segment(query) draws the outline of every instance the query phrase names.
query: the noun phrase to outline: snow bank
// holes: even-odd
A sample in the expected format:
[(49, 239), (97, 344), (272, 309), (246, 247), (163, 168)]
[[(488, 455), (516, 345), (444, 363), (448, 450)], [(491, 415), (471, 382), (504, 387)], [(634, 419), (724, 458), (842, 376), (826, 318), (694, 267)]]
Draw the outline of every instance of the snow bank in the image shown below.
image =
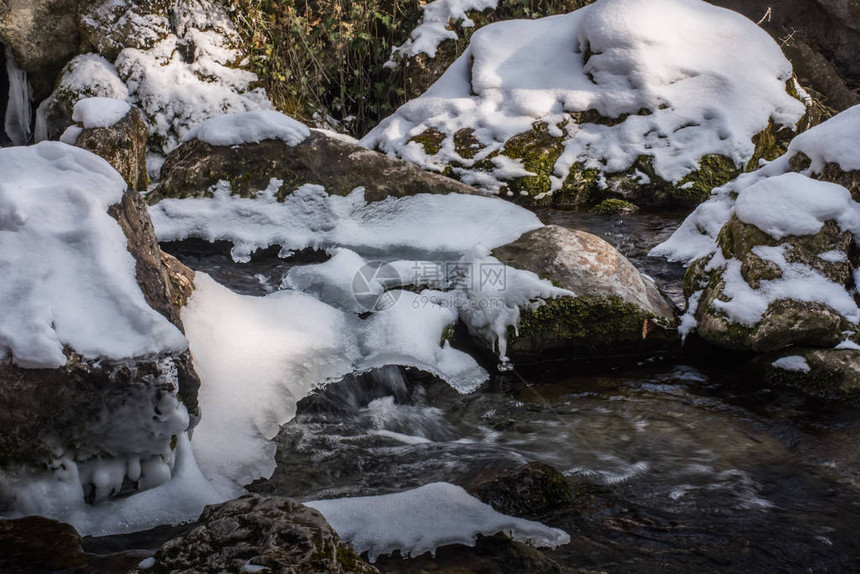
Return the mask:
[(310, 136), (310, 129), (303, 124), (279, 112), (268, 110), (230, 114), (214, 117), (196, 126), (184, 135), (181, 141), (185, 142), (195, 138), (206, 142), (214, 146), (230, 146), (248, 143), (258, 143), (265, 140), (278, 139), (290, 146), (298, 145)]
[[(739, 14), (695, 0), (604, 0), (568, 14), (533, 20), (505, 21), (486, 26), (473, 35), (469, 48), (424, 95), (404, 105), (365, 137), (360, 143), (419, 164), (423, 168), (441, 172), (450, 164), (465, 182), (498, 192), (510, 176), (511, 165), (497, 165), (493, 172), (477, 172), (473, 167), (501, 149), (512, 136), (529, 131), (536, 120), (545, 123), (551, 136), (563, 138), (563, 151), (554, 166), (551, 190), (559, 190), (575, 164), (607, 174), (626, 171), (639, 156), (652, 156), (656, 175), (675, 184), (697, 169), (700, 158), (710, 154), (726, 156), (740, 166), (754, 154), (753, 136), (768, 128), (769, 122), (792, 128), (804, 113), (804, 105), (786, 93), (786, 82), (791, 79), (791, 67), (776, 44), (765, 32)], [(455, 149), (454, 133), (469, 128), (483, 147), (473, 159), (460, 156)], [(445, 136), (439, 152), (429, 156), (422, 145), (409, 140), (431, 128)], [(591, 110), (616, 122), (578, 124), (572, 114)]]
[(112, 98), (94, 97), (80, 100), (75, 104), (72, 117), (73, 121), (83, 124), (83, 129), (102, 128), (110, 127), (124, 118), (130, 112), (131, 107), (127, 102)]
[(525, 232), (541, 226), (539, 219), (527, 210), (497, 199), (470, 195), (436, 195), (426, 194), (367, 203), (361, 187), (346, 197), (329, 195), (322, 186), (305, 184), (280, 203), (274, 198), (281, 184), (276, 181), (253, 199), (230, 196), (229, 184), (222, 182), (213, 188), (213, 198), (181, 199), (165, 199), (149, 209), (160, 242), (197, 237), (210, 241), (225, 240), (234, 243), (233, 256), (236, 261), (247, 261), (255, 250), (278, 244), (287, 252), (308, 248), (346, 247), (358, 251), (376, 251), (402, 249), (422, 250), (433, 253), (462, 253), (479, 244), (492, 248), (511, 242)]
[(304, 504), (320, 511), (339, 535), (359, 553), (367, 552), (371, 562), (381, 555), (398, 551), (405, 557), (413, 557), (429, 552), (434, 553), (438, 547), (454, 544), (474, 546), (478, 535), (490, 535), (501, 532), (518, 541), (530, 543), (538, 547), (556, 547), (570, 542), (570, 536), (563, 531), (532, 521), (503, 515), (467, 493), (463, 488), (447, 483), (432, 483), (413, 490), (387, 495), (312, 501)]
[(67, 363), (63, 348), (66, 344), (87, 358), (121, 359), (166, 352), (183, 351), (188, 345), (179, 330), (148, 305), (135, 279), (135, 261), (127, 250), (127, 240), (116, 221), (107, 214), (108, 207), (120, 201), (126, 185), (121, 176), (104, 160), (88, 152), (59, 143), (45, 142), (30, 147), (0, 149), (0, 234), (0, 309), (0, 356), (9, 356), (19, 366), (55, 368)]

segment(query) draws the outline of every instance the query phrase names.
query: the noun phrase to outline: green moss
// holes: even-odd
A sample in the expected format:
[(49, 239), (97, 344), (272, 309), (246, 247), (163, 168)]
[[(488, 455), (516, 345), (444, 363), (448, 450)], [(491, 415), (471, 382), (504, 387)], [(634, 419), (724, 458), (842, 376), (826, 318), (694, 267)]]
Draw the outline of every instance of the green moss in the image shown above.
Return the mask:
[(552, 201), (553, 206), (562, 208), (567, 207), (572, 207), (590, 203), (596, 194), (599, 187), (598, 183), (600, 176), (599, 170), (593, 168), (585, 169), (582, 163), (576, 163), (571, 168), (569, 173), (562, 186), (562, 188), (553, 194)]
[(532, 197), (549, 191), (551, 184), (550, 180), (555, 164), (563, 149), (563, 138), (550, 135), (547, 126), (542, 122), (536, 122), (530, 131), (512, 137), (505, 145), (502, 154), (512, 159), (517, 159), (521, 161), (524, 168), (535, 175), (518, 178), (509, 183), (509, 189), (519, 196), (525, 195)]
[(593, 208), (589, 212), (602, 215), (630, 214), (638, 211), (638, 207), (636, 205), (624, 200), (618, 199), (606, 199)]
[(455, 132), (453, 139), (455, 151), (461, 157), (468, 160), (472, 159), (485, 147), (476, 139), (474, 130), (470, 129), (462, 129)]
[(448, 325), (443, 331), (440, 340), (440, 346), (444, 346), (445, 343), (448, 342), (450, 343), (453, 339), (455, 332), (455, 325)]
[(792, 138), (796, 135), (795, 131), (789, 128), (777, 128), (771, 119), (767, 128), (752, 138), (755, 148), (753, 155), (746, 165), (745, 172), (753, 171), (758, 168), (761, 160), (771, 161), (784, 154)]
[(717, 154), (709, 154), (699, 160), (699, 169), (685, 176), (676, 186), (675, 194), (679, 201), (693, 205), (700, 203), (706, 199), (714, 188), (721, 186), (738, 176), (741, 171), (730, 158)]
[(410, 142), (414, 142), (422, 145), (426, 154), (432, 156), (438, 154), (441, 150), (441, 146), (447, 136), (436, 129), (430, 128), (410, 139)]
[[(526, 309), (521, 312), (518, 334), (510, 327), (508, 334), (508, 349), (512, 356), (521, 355), (542, 354), (548, 351), (563, 351), (567, 354), (593, 355), (607, 352), (616, 353), (643, 349), (643, 324), (647, 321), (662, 321), (653, 315), (644, 311), (636, 305), (625, 301), (619, 297), (580, 296), (576, 297), (563, 297), (550, 300), (535, 309)], [(665, 342), (665, 337), (649, 337), (649, 343)]]

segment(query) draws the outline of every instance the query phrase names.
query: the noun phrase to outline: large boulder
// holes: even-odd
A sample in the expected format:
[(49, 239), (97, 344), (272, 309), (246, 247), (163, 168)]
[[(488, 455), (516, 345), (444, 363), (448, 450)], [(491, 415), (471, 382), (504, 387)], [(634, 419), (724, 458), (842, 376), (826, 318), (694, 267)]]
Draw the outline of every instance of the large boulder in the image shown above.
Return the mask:
[(336, 573), (373, 573), (378, 571), (358, 556), (337, 534), (318, 511), (289, 498), (247, 495), (219, 505), (207, 507), (193, 528), (185, 534), (164, 544), (151, 562), (136, 572), (149, 574), (174, 573), (207, 573), (263, 571), (277, 573), (311, 574), (319, 572)]
[(622, 255), (608, 243), (594, 235), (553, 225), (549, 225), (524, 234), (517, 241), (494, 250), (492, 256), (511, 267), (531, 272), (574, 294), (546, 300), (543, 305), (522, 310), (518, 327), (508, 329), (508, 354), (513, 361), (526, 361), (557, 356), (572, 358), (658, 352), (672, 348), (676, 339), (673, 308), (650, 279), (644, 276)]
[[(231, 116), (217, 117), (199, 126), (191, 135), (196, 135), (168, 154), (161, 171), (161, 180), (158, 186), (147, 198), (151, 205), (165, 198), (207, 197), (212, 195), (211, 188), (220, 181), (229, 182), (233, 194), (248, 197), (269, 186), (273, 179), (280, 180), (278, 199), (283, 200), (284, 196), (304, 184), (323, 185), (329, 194), (346, 195), (358, 187), (364, 187), (367, 201), (376, 201), (391, 196), (405, 196), (420, 193), (480, 193), (473, 188), (440, 175), (422, 171), (413, 164), (368, 150), (345, 138), (318, 130), (310, 130), (285, 116), (271, 112), (251, 112)], [(266, 124), (264, 133), (235, 138), (228, 137), (250, 123), (259, 121)], [(284, 136), (273, 127), (289, 121), (294, 123), (293, 129), (302, 134), (291, 139)], [(210, 126), (212, 134), (228, 134), (226, 140), (219, 135), (207, 137)]]
[(19, 67), (28, 72), (35, 99), (42, 99), (50, 93), (57, 75), (62, 68), (78, 51), (80, 43), (80, 36), (76, 19), (81, 0), (0, 0), (0, 42), (10, 48)]
[(241, 48), (242, 42), (224, 6), (215, 0), (147, 0), (143, 2), (101, 0), (93, 3), (82, 3), (78, 16), (85, 43), (93, 52), (77, 55), (71, 54), (63, 61), (68, 63), (62, 72), (51, 95), (41, 103), (37, 112), (36, 140), (55, 139), (72, 123), (71, 113), (78, 100), (91, 97), (126, 99), (142, 110), (149, 132), (149, 148), (156, 153), (166, 153), (178, 144), (181, 137), (197, 123), (219, 114), (269, 108), (270, 104), (264, 90), (255, 86), (258, 77), (249, 71)]
[[(178, 311), (192, 290), (193, 272), (159, 251), (143, 200), (136, 191), (123, 192), (126, 183), (105, 161), (88, 152), (59, 143), (47, 142), (31, 147), (0, 150), (0, 168), (8, 176), (0, 185), (0, 225), (3, 229), (0, 293), (5, 308), (14, 309), (0, 324), (0, 482), (3, 486), (0, 508), (29, 512), (52, 507), (52, 496), (70, 492), (80, 501), (94, 502), (159, 485), (170, 478), (176, 455), (177, 440), (198, 416), (197, 393), (199, 383), (183, 333)], [(57, 489), (39, 490), (52, 483)]]
[[(705, 199), (713, 188), (783, 152), (794, 133), (807, 125), (805, 97), (777, 43), (745, 17), (704, 3), (660, 0), (659, 5), (606, 0), (563, 15), (542, 19), (499, 22), (475, 31), (468, 48), (423, 95), (407, 103), (362, 139), (362, 144), (526, 204), (567, 206), (615, 197), (641, 204), (694, 205)], [(719, 58), (693, 58), (690, 54), (709, 53), (719, 49)]]

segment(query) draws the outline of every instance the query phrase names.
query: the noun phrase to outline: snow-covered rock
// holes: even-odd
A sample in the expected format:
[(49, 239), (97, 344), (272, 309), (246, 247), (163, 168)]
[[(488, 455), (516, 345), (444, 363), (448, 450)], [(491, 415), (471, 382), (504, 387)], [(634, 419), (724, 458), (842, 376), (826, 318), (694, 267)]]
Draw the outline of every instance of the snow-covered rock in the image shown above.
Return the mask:
[(137, 570), (138, 574), (164, 574), (176, 572), (290, 572), (301, 573), (322, 572), (340, 574), (372, 574), (378, 570), (361, 559), (337, 534), (318, 511), (287, 498), (247, 495), (220, 505), (208, 507), (193, 527), (186, 533), (165, 543), (155, 555), (154, 560)]
[(176, 464), (177, 441), (196, 415), (197, 380), (179, 318), (179, 307), (190, 292), (190, 271), (161, 255), (143, 201), (136, 192), (125, 193), (126, 183), (106, 161), (84, 150), (54, 141), (0, 151), (0, 278), (0, 395), (0, 485), (0, 512), (35, 513), (67, 519), (82, 508), (120, 494), (157, 487), (170, 479)]
[(133, 108), (123, 100), (104, 98), (85, 98), (75, 104), (73, 118), (78, 124), (68, 128), (61, 137), (62, 142), (82, 148), (107, 160), (123, 177), (131, 189), (142, 191), (147, 189), (148, 182), (146, 165), (148, 130), (142, 114), (139, 109)]
[(730, 348), (767, 352), (791, 346), (833, 347), (847, 338), (856, 341), (860, 335), (860, 311), (856, 289), (858, 262), (855, 248), (860, 240), (860, 212), (856, 184), (860, 159), (857, 136), (860, 123), (860, 107), (854, 107), (794, 139), (783, 157), (715, 191), (711, 198), (690, 215), (671, 238), (651, 252), (691, 264), (684, 282), (688, 305), (685, 324), (711, 342)]
[(771, 384), (792, 387), (812, 396), (824, 399), (860, 404), (860, 348), (837, 347), (830, 349), (819, 349), (811, 348), (803, 349), (791, 348), (775, 354), (764, 355), (757, 361), (757, 365), (765, 380)]
[(164, 198), (176, 198), (212, 196), (212, 187), (222, 181), (230, 182), (232, 194), (248, 197), (258, 190), (266, 189), (274, 178), (281, 182), (276, 194), (280, 200), (295, 189), (306, 184), (323, 185), (329, 193), (347, 195), (358, 187), (364, 187), (367, 200), (375, 201), (391, 196), (397, 197), (419, 193), (451, 193), (478, 194), (478, 190), (440, 175), (426, 172), (407, 162), (370, 151), (354, 143), (320, 130), (311, 130), (289, 117), (274, 111), (262, 111), (217, 116), (199, 125), (186, 134), (184, 143), (169, 153), (161, 170), (161, 182), (147, 200), (153, 204)]
[(184, 135), (197, 124), (211, 117), (225, 113), (268, 109), (270, 104), (263, 89), (251, 88), (257, 77), (245, 68), (238, 33), (222, 5), (211, 0), (195, 0), (132, 2), (125, 0), (103, 0), (87, 6), (79, 17), (86, 36), (99, 53), (79, 55), (69, 63), (62, 74), (52, 95), (40, 105), (37, 116), (37, 140), (55, 138), (71, 123), (71, 111), (77, 101), (87, 97), (105, 97), (125, 100), (142, 110), (149, 128), (150, 146), (154, 152), (165, 153), (177, 146)]
[(602, 0), (574, 12), (542, 19), (498, 22), (474, 33), (469, 48), (426, 93), (404, 105), (363, 139), (361, 143), (476, 186), (531, 202), (578, 203), (609, 195), (621, 196), (643, 203), (698, 203), (713, 188), (764, 158), (778, 155), (779, 141), (792, 134), (805, 112), (804, 104), (788, 92), (797, 93), (790, 66), (777, 45), (766, 33), (738, 14), (694, 0), (628, 1)]

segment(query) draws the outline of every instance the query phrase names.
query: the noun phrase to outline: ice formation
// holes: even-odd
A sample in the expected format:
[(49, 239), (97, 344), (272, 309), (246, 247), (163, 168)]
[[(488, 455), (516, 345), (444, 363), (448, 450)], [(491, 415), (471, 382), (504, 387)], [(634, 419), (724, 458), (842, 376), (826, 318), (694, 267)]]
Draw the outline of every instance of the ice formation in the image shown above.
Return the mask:
[[(774, 125), (794, 127), (806, 108), (786, 92), (786, 82), (791, 79), (791, 67), (775, 42), (763, 31), (739, 14), (695, 0), (604, 0), (568, 14), (533, 20), (511, 20), (485, 26), (473, 34), (469, 48), (424, 95), (407, 103), (362, 139), (362, 144), (440, 172), (452, 164), (455, 175), (467, 183), (498, 192), (508, 178), (524, 173), (521, 163), (496, 159), (493, 171), (474, 168), (501, 150), (512, 136), (530, 131), (535, 121), (546, 124), (550, 136), (562, 138), (563, 149), (551, 177), (551, 191), (560, 189), (574, 165), (606, 174), (627, 171), (640, 156), (652, 156), (655, 174), (675, 184), (697, 169), (701, 158), (710, 154), (723, 155), (741, 166), (754, 154), (753, 136)], [(455, 148), (455, 133), (470, 128), (482, 147), (473, 158), (462, 157)], [(432, 128), (445, 136), (438, 153), (428, 154), (423, 145), (411, 140)], [(578, 123), (571, 114), (592, 111), (613, 122)]]
[(43, 142), (34, 146), (1, 149), (0, 157), (0, 232), (0, 307), (6, 311), (0, 316), (0, 356), (10, 356), (19, 366), (57, 368), (67, 363), (63, 348), (66, 344), (87, 358), (122, 359), (185, 349), (187, 344), (181, 332), (147, 304), (135, 277), (135, 261), (127, 249), (127, 240), (117, 222), (107, 213), (108, 207), (120, 201), (126, 185), (121, 176), (104, 160), (88, 152), (56, 142)]
[(463, 488), (447, 483), (432, 483), (412, 490), (386, 495), (313, 501), (304, 504), (320, 511), (340, 536), (359, 553), (367, 552), (371, 563), (379, 556), (399, 551), (404, 558), (418, 556), (427, 552), (434, 553), (438, 547), (453, 544), (474, 545), (479, 535), (506, 534), (515, 540), (539, 547), (556, 547), (570, 542), (570, 536), (562, 530), (545, 526), (541, 523), (505, 515), (470, 495)]
[(6, 71), (9, 81), (9, 91), (4, 121), (5, 132), (15, 145), (25, 145), (30, 141), (32, 116), (32, 100), (27, 73), (19, 68), (16, 64), (12, 50), (7, 47), (5, 51), (6, 64)]

